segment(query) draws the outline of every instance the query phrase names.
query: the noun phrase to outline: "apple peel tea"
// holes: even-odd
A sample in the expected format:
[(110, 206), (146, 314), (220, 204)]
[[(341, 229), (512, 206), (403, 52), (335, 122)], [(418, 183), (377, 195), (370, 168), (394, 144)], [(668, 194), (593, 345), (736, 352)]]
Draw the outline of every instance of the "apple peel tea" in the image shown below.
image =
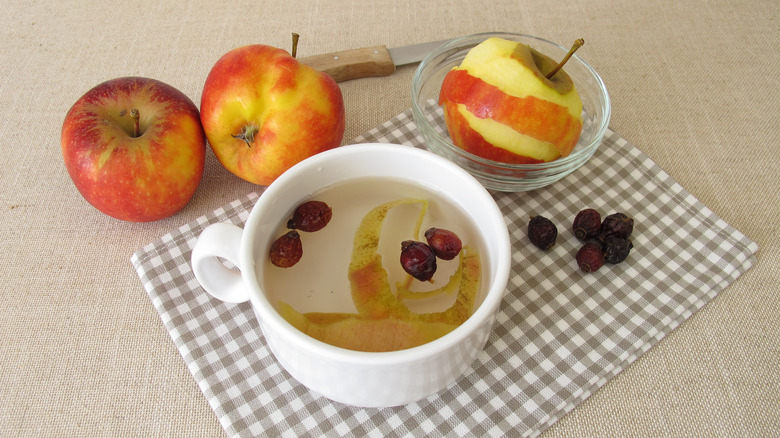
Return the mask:
[[(405, 198), (384, 203), (374, 208), (365, 215), (355, 233), (348, 273), (351, 296), (358, 313), (326, 312), (313, 312), (301, 313), (285, 302), (280, 300), (277, 305), (277, 310), (289, 323), (304, 333), (319, 340), (338, 347), (355, 350), (377, 352), (399, 350), (418, 346), (442, 337), (462, 324), (472, 313), (479, 289), (481, 276), (481, 265), (478, 251), (465, 243), (457, 257), (458, 266), (443, 286), (430, 291), (416, 292), (411, 290), (413, 278), (409, 276), (405, 281), (397, 281), (395, 294), (386, 269), (382, 264), (382, 257), (379, 252), (379, 242), (383, 224), (390, 210), (401, 205), (418, 203), (421, 207), (413, 233), (416, 238), (419, 234), (422, 222), (428, 208), (428, 200), (413, 198)], [(442, 294), (456, 294), (454, 302), (448, 309), (439, 312), (417, 313), (406, 307), (405, 300), (425, 299)]]

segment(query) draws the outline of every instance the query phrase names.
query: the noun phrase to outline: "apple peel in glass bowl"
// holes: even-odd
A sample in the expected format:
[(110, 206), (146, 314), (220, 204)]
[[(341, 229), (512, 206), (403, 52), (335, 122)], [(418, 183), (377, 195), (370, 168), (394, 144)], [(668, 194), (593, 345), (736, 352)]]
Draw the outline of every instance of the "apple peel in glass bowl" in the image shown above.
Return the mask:
[[(412, 83), (413, 113), (415, 122), (429, 148), (466, 169), (488, 189), (511, 192), (538, 189), (559, 180), (583, 165), (594, 153), (606, 132), (611, 112), (610, 100), (603, 82), (596, 72), (573, 52), (581, 44), (579, 40), (571, 50), (538, 37), (507, 33), (484, 33), (456, 39), (434, 50), (419, 66)], [(555, 71), (560, 61), (566, 62), (563, 70)]]

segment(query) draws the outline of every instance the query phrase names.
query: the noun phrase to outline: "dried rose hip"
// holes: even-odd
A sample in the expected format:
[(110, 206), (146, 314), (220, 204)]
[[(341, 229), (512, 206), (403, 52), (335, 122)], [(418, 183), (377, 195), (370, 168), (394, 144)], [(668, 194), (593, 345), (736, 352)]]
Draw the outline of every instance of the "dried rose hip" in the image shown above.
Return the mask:
[(602, 244), (606, 242), (606, 237), (615, 236), (626, 239), (632, 234), (633, 228), (634, 220), (622, 213), (614, 213), (604, 218), (597, 239), (602, 242)]
[(576, 260), (579, 267), (582, 271), (587, 273), (596, 271), (602, 267), (605, 261), (605, 258), (600, 245), (594, 242), (590, 242), (584, 244), (579, 250), (576, 255)]
[(633, 246), (632, 242), (629, 240), (621, 237), (611, 236), (606, 238), (603, 249), (605, 261), (612, 264), (616, 264), (625, 260)]
[(403, 268), (406, 272), (418, 280), (423, 281), (427, 281), (431, 279), (437, 268), (436, 261), (436, 257), (431, 247), (424, 243), (417, 241), (408, 240), (401, 243), (401, 248), (400, 261)]
[(462, 243), (459, 237), (454, 232), (444, 229), (432, 227), (425, 231), (424, 235), (428, 244), (434, 252), (436, 256), (444, 260), (452, 260), (459, 254), (462, 248)]
[(270, 260), (272, 264), (278, 267), (287, 268), (296, 264), (301, 258), (303, 254), (303, 250), (300, 236), (296, 231), (292, 230), (281, 236), (272, 244), (269, 253)]
[(293, 214), (293, 217), (287, 222), (287, 228), (308, 232), (312, 232), (320, 230), (326, 226), (332, 217), (332, 208), (325, 202), (312, 200), (304, 203), (297, 207)]
[(541, 249), (546, 250), (550, 248), (555, 244), (557, 236), (557, 228), (550, 220), (542, 216), (536, 216), (532, 217), (528, 225), (528, 230), (527, 230), (529, 238), (534, 245)]
[(601, 217), (598, 211), (591, 209), (584, 209), (577, 214), (573, 222), (573, 231), (578, 240), (584, 241), (597, 236), (601, 228)]

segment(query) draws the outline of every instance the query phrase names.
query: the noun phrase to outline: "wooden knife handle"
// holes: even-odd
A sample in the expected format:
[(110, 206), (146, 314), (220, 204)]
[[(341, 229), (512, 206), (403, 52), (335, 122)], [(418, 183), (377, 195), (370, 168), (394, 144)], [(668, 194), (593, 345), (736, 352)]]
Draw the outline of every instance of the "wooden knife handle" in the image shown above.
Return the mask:
[(367, 77), (387, 76), (395, 72), (395, 66), (385, 45), (362, 48), (300, 58), (298, 60), (303, 63), (328, 74), (338, 82)]

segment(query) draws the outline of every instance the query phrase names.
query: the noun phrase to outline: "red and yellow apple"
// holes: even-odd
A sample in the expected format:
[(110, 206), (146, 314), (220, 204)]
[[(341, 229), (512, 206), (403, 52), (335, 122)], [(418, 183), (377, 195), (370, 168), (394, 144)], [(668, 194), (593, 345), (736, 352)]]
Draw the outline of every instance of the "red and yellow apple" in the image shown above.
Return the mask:
[(521, 43), (493, 37), (472, 48), (459, 66), (447, 73), (441, 88), (439, 103), (443, 108), (447, 127), (452, 141), (456, 146), (481, 157), (504, 163), (524, 164), (548, 162), (569, 154), (576, 145), (582, 129), (582, 102), (570, 77), (561, 69), (549, 79), (545, 76), (559, 64), (547, 56)]
[(201, 120), (209, 143), (214, 153), (223, 166), (236, 175), (250, 182), (261, 185), (269, 184), (294, 164), (317, 153), (339, 146), (343, 137), (345, 125), (345, 114), (341, 89), (330, 76), (301, 63), (284, 50), (264, 45), (250, 45), (234, 49), (224, 55), (215, 63), (206, 80), (201, 99)]
[(65, 117), (61, 133), (61, 148), (66, 168), (77, 189), (87, 201), (100, 211), (117, 219), (135, 222), (154, 221), (169, 217), (181, 210), (192, 198), (202, 178), (205, 158), (205, 139), (196, 105), (179, 90), (158, 80), (138, 77), (124, 77), (107, 81), (94, 87), (77, 100)]

